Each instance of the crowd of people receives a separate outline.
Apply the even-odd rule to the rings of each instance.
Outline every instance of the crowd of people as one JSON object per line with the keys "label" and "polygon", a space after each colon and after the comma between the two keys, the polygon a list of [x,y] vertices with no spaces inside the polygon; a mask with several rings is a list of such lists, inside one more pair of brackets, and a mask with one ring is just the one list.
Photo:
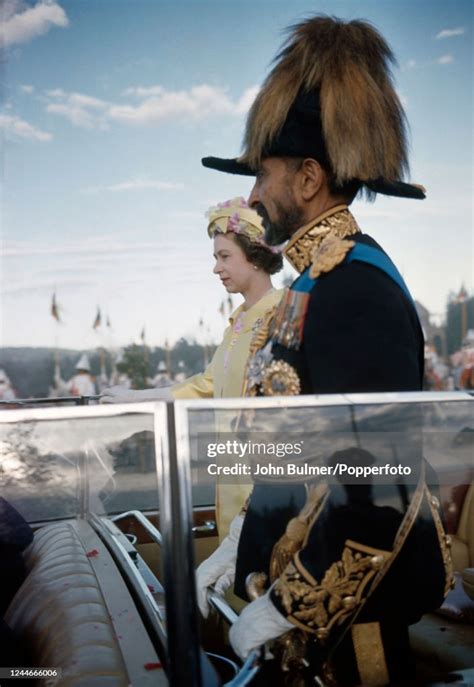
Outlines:
{"label": "crowd of people", "polygon": [[437,353],[435,347],[429,344],[425,344],[425,363],[424,380],[423,389],[432,391],[474,390],[474,330],[468,330],[468,331],[462,342],[461,348],[446,358],[444,358]]}

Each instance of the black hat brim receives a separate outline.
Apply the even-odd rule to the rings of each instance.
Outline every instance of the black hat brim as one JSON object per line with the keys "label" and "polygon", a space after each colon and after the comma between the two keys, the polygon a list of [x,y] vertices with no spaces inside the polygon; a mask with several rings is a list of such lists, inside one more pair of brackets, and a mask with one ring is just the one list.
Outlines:
{"label": "black hat brim", "polygon": [[[363,182],[370,190],[376,193],[396,197],[416,199],[425,199],[426,195],[423,189],[415,185],[399,181],[391,182],[380,177],[379,179],[367,182]],[[247,176],[255,176],[256,172],[245,163],[241,162],[238,158],[232,158],[228,159],[209,156],[202,158],[202,163],[204,167],[231,174]]]}
{"label": "black hat brim", "polygon": [[204,157],[202,160],[202,166],[222,172],[239,175],[250,176],[255,176],[256,172],[247,165],[236,158],[227,159],[215,157]]}
{"label": "black hat brim", "polygon": [[390,182],[385,179],[381,178],[376,180],[364,183],[370,190],[380,194],[397,197],[424,200],[426,196],[424,189],[418,186],[399,181]]}

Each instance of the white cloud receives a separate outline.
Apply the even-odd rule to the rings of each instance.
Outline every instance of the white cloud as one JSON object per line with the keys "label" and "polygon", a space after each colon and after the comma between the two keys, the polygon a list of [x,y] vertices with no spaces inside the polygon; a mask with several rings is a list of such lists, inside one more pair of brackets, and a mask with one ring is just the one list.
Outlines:
{"label": "white cloud", "polygon": [[85,109],[65,103],[56,103],[52,104],[49,104],[46,109],[50,113],[63,116],[73,124],[80,127],[85,128],[103,127],[104,125],[101,118],[94,116]]}
{"label": "white cloud", "polygon": [[135,179],[131,180],[107,186],[91,187],[84,189],[84,193],[94,193],[102,191],[120,192],[134,190],[182,190],[185,184],[179,183],[148,179]]}
{"label": "white cloud", "polygon": [[32,94],[34,91],[34,87],[31,85],[23,84],[25,85],[20,85],[20,91],[26,94]]}
{"label": "white cloud", "polygon": [[89,108],[99,110],[103,110],[108,107],[108,103],[100,99],[83,94],[79,93],[72,93],[67,96],[68,102],[72,105],[78,107],[85,108]]}
{"label": "white cloud", "polygon": [[110,105],[105,101],[85,94],[73,92],[69,94],[61,89],[54,89],[46,92],[46,94],[52,101],[47,104],[46,110],[50,113],[62,116],[69,120],[74,125],[84,128],[107,128],[105,113]]}
{"label": "white cloud", "polygon": [[164,91],[163,87],[159,86],[153,86],[151,87],[130,87],[124,90],[122,93],[123,96],[132,96],[140,98],[145,98],[155,96],[160,96]]}
{"label": "white cloud", "polygon": [[63,98],[67,97],[67,93],[64,90],[60,89],[52,89],[46,91],[46,95],[52,98]]}
{"label": "white cloud", "polygon": [[14,44],[27,42],[38,36],[47,33],[53,26],[62,27],[66,27],[69,23],[67,16],[62,8],[54,0],[39,2],[32,7],[25,7],[24,3],[14,2],[7,3],[6,19],[1,23],[0,32],[3,36],[3,42],[5,47]]}
{"label": "white cloud", "polygon": [[202,84],[188,90],[168,91],[159,85],[148,87],[129,87],[121,95],[133,98],[134,102],[123,104],[111,103],[81,93],[67,93],[60,89],[49,90],[45,93],[49,101],[46,108],[48,112],[65,117],[74,125],[86,128],[106,128],[112,122],[135,125],[145,125],[156,124],[179,117],[197,120],[212,116],[224,115],[229,116],[246,114],[258,91],[257,85],[247,89],[234,101],[224,89]]}
{"label": "white cloud", "polygon": [[465,32],[465,28],[463,27],[457,27],[459,28],[449,29],[444,29],[439,32],[436,36],[436,39],[443,39],[447,38],[456,37],[464,34]]}
{"label": "white cloud", "polygon": [[451,54],[447,54],[440,56],[436,61],[437,63],[441,65],[445,65],[454,63],[454,58]]}
{"label": "white cloud", "polygon": [[214,114],[230,114],[236,106],[222,89],[204,84],[192,87],[189,91],[163,91],[159,94],[147,98],[138,105],[116,105],[111,107],[108,113],[110,119],[125,123],[138,124],[156,123],[165,120],[181,116],[194,119],[199,119]]}
{"label": "white cloud", "polygon": [[12,135],[13,137],[22,138],[44,142],[52,141],[52,135],[35,127],[27,122],[14,115],[10,115],[0,114],[0,130],[2,130],[8,135]]}
{"label": "white cloud", "polygon": [[242,114],[246,114],[250,108],[254,101],[260,89],[261,88],[256,85],[246,89],[242,95],[237,103],[237,111]]}

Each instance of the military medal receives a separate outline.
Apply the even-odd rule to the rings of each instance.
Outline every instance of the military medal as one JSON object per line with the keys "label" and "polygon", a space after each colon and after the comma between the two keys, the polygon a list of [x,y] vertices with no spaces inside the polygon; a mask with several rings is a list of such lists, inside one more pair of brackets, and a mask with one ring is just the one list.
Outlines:
{"label": "military medal", "polygon": [[309,293],[304,293],[288,289],[276,313],[271,333],[271,337],[274,343],[279,343],[288,348],[298,350],[301,344],[303,336],[304,321],[309,301]]}

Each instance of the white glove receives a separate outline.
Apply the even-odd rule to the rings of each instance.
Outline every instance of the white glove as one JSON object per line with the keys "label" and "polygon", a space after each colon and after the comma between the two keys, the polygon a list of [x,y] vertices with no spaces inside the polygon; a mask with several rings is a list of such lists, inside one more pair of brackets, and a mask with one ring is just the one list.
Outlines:
{"label": "white glove", "polygon": [[250,652],[268,641],[276,638],[290,630],[295,630],[295,626],[279,613],[269,598],[269,591],[252,602],[244,608],[238,619],[232,626],[229,633],[230,642],[235,653],[244,661]]}
{"label": "white glove", "polygon": [[233,584],[235,577],[235,566],[239,539],[244,520],[244,516],[239,514],[230,522],[229,534],[222,542],[212,555],[200,564],[196,571],[196,577],[197,599],[199,608],[203,616],[207,618],[209,611],[208,598],[209,586],[214,584],[214,591],[223,596],[228,588]]}
{"label": "white glove", "polygon": [[169,387],[140,390],[132,390],[124,386],[116,385],[104,390],[101,395],[100,403],[105,404],[128,403],[133,403],[146,401],[163,400],[174,400]]}

